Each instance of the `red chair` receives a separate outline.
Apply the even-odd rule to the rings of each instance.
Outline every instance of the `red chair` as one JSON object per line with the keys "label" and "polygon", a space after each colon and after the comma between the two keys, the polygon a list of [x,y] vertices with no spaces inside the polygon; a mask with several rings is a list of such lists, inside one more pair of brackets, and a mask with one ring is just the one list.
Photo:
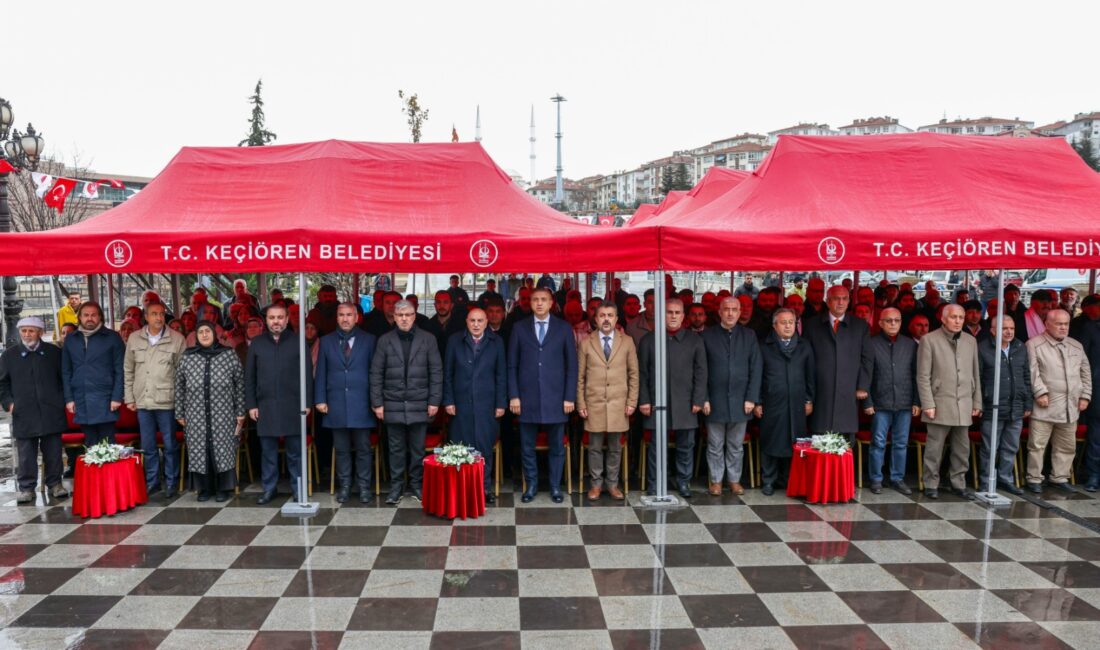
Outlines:
{"label": "red chair", "polygon": [[[570,440],[567,431],[563,430],[563,444],[565,452],[565,468],[564,472],[567,482],[567,493],[572,494],[572,481]],[[541,430],[536,433],[535,448],[535,452],[546,451],[550,451],[548,434],[545,430]],[[527,489],[526,482],[526,476],[524,476],[522,489],[525,493]],[[498,449],[496,456],[499,458],[500,454]]]}
{"label": "red chair", "polygon": [[[624,494],[628,494],[629,474],[628,470],[629,462],[629,453],[628,437],[626,433],[620,435],[620,442],[622,449],[622,457],[621,468],[623,491]],[[590,445],[589,433],[586,429],[582,435],[580,443],[579,464],[578,482],[581,493],[584,491],[585,471],[584,473],[586,451]],[[608,449],[606,439],[601,449]],[[499,466],[499,448],[498,450],[497,457]],[[499,440],[497,444],[499,447]]]}

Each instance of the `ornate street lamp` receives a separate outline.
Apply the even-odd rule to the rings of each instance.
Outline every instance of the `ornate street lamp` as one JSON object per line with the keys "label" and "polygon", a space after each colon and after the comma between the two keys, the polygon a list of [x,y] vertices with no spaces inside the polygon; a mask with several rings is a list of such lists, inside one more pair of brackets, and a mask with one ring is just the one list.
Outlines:
{"label": "ornate street lamp", "polygon": [[[14,121],[14,114],[10,103],[0,97],[0,139],[2,146],[0,153],[0,160],[5,161],[18,170],[23,169],[36,170],[45,142],[29,122],[25,135],[11,128]],[[16,327],[24,302],[18,298],[18,288],[15,278],[9,276],[2,279],[2,308],[6,334],[4,348],[17,344],[20,340]],[[8,199],[8,177],[11,172],[1,172],[0,177],[0,233],[11,232],[12,222]]]}

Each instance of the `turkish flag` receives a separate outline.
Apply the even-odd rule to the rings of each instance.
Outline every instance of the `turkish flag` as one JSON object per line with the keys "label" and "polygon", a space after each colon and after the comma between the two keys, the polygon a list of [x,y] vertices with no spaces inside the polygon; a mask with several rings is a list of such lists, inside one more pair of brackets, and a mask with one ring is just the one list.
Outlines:
{"label": "turkish flag", "polygon": [[57,178],[53,185],[44,197],[44,201],[47,206],[55,208],[59,213],[63,211],[66,200],[75,188],[77,181],[73,179],[61,178]]}
{"label": "turkish flag", "polygon": [[124,185],[121,181],[114,179],[101,179],[97,181],[96,180],[97,184],[102,184],[107,183],[111,188],[118,189],[123,189]]}
{"label": "turkish flag", "polygon": [[99,199],[99,194],[98,189],[101,182],[93,181],[83,183],[81,194],[82,197],[90,199]]}
{"label": "turkish flag", "polygon": [[12,166],[10,162],[6,160],[0,160],[0,174],[16,172],[16,167]]}
{"label": "turkish flag", "polygon": [[32,173],[32,179],[36,188],[35,192],[39,198],[43,198],[48,190],[53,187],[54,177],[48,174],[42,173]]}

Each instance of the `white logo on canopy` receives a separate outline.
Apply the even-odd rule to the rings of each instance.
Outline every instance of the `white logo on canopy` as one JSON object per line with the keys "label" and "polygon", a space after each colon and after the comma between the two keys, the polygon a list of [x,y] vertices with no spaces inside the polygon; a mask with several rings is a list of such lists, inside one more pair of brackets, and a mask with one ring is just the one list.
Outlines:
{"label": "white logo on canopy", "polygon": [[470,253],[471,261],[476,265],[483,268],[491,266],[496,262],[498,255],[498,250],[496,245],[490,240],[478,240],[471,246]]}
{"label": "white logo on canopy", "polygon": [[819,244],[818,249],[818,255],[822,262],[831,265],[839,263],[845,257],[845,247],[842,241],[835,237],[830,236],[822,239]]}
{"label": "white logo on canopy", "polygon": [[105,247],[105,257],[108,264],[116,268],[121,268],[126,266],[132,261],[132,250],[129,244],[123,240],[113,240]]}

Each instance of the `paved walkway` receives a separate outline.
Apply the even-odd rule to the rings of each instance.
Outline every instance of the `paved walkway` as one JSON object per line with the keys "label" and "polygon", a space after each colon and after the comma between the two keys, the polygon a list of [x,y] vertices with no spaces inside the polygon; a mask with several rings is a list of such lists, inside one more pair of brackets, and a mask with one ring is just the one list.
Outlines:
{"label": "paved walkway", "polygon": [[[1100,536],[1025,501],[995,512],[948,496],[932,503],[889,492],[859,495],[862,503],[817,507],[751,490],[742,498],[697,495],[690,508],[662,514],[605,500],[595,507],[575,495],[572,502],[556,506],[544,494],[527,506],[505,494],[483,519],[453,522],[425,516],[409,497],[398,508],[350,503],[338,508],[324,493],[321,514],[306,524],[283,518],[274,506],[256,507],[253,492],[224,504],[197,502],[193,491],[166,504],[161,494],[137,510],[98,520],[74,520],[66,504],[16,507],[11,492],[0,495],[0,647],[8,648],[327,648],[759,648],[1023,648],[1096,647],[1100,636]],[[1081,494],[1058,504],[1100,522],[1100,503]]]}

